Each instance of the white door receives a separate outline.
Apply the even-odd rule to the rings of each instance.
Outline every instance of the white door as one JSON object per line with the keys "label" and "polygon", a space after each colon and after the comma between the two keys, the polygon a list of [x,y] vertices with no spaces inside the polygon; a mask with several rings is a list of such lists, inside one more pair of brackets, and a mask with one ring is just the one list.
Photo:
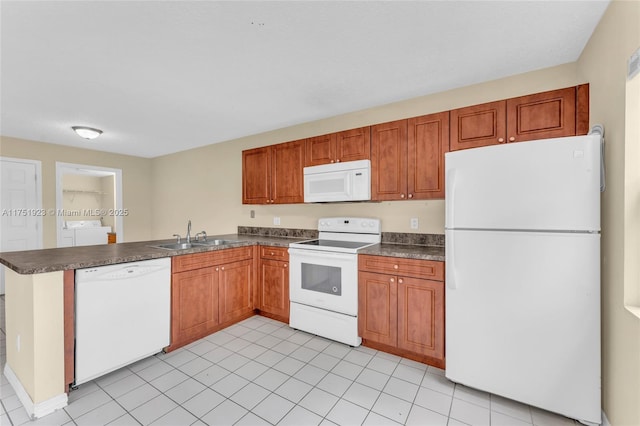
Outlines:
{"label": "white door", "polygon": [[[41,163],[37,161],[3,158],[0,161],[0,224],[1,228],[0,251],[12,251],[36,249],[42,247],[42,218],[44,214],[41,207],[41,201],[39,185],[39,178]],[[4,294],[4,267],[0,275],[0,294]]]}

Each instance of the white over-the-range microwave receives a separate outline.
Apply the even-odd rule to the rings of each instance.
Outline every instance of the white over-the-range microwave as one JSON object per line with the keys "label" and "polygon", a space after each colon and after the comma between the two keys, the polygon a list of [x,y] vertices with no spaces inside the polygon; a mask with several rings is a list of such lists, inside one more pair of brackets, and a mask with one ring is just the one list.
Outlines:
{"label": "white over-the-range microwave", "polygon": [[356,161],[343,162],[307,167],[304,168],[304,202],[332,202],[355,201],[363,201],[371,199],[371,165],[370,160],[358,160]]}

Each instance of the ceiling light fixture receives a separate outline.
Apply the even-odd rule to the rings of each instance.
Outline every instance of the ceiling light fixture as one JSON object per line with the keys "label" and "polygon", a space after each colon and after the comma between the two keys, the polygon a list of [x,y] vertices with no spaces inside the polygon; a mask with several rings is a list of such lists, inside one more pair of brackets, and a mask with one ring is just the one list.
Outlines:
{"label": "ceiling light fixture", "polygon": [[72,129],[81,137],[89,140],[94,139],[101,135],[103,133],[102,130],[84,126],[72,126]]}

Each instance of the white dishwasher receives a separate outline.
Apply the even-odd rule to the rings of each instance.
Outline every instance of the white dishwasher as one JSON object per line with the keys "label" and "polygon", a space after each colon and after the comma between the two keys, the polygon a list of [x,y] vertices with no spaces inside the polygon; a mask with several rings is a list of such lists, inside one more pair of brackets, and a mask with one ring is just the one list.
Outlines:
{"label": "white dishwasher", "polygon": [[75,385],[81,384],[141,359],[159,352],[170,343],[170,306],[171,257],[75,270]]}

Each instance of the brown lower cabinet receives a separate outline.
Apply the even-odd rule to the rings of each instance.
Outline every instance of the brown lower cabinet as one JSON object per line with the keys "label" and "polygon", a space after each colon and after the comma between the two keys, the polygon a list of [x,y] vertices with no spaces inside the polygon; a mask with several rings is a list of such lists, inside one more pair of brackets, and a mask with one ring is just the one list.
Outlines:
{"label": "brown lower cabinet", "polygon": [[169,352],[253,315],[252,284],[254,280],[253,247],[240,247],[230,249],[177,256],[172,258],[171,341],[171,345],[165,350]]}
{"label": "brown lower cabinet", "polygon": [[261,314],[287,323],[289,322],[289,309],[290,305],[289,294],[289,255],[286,247],[260,246],[259,287],[259,303],[258,307]]}
{"label": "brown lower cabinet", "polygon": [[441,368],[445,367],[444,338],[444,262],[365,255],[359,255],[359,306],[358,323],[359,333],[363,340],[363,345],[409,358]]}

